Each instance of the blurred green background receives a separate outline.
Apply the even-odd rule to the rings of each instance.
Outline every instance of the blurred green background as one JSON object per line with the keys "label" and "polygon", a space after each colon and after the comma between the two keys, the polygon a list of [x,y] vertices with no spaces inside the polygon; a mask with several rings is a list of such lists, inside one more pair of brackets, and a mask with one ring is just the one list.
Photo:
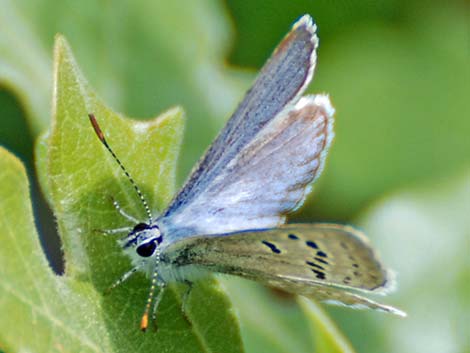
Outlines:
{"label": "blurred green background", "polygon": [[[336,136],[324,173],[305,205],[291,220],[352,222],[364,228],[389,265],[398,270],[400,290],[388,300],[410,314],[406,321],[375,313],[358,313],[334,308],[328,309],[358,352],[470,352],[470,220],[470,45],[469,4],[465,1],[382,0],[378,1],[339,0],[331,1],[235,1],[106,1],[0,0],[0,143],[25,161],[32,182],[37,220],[43,243],[55,268],[60,272],[62,267],[53,218],[48,212],[34,181],[33,147],[36,136],[47,129],[51,113],[52,79],[52,47],[55,33],[62,33],[66,36],[85,75],[104,100],[114,109],[139,118],[152,117],[175,105],[181,105],[187,113],[187,127],[178,176],[181,182],[235,108],[258,70],[295,19],[305,13],[311,14],[317,23],[320,43],[317,71],[308,92],[328,92],[336,109]],[[299,313],[291,302],[272,298],[273,304],[290,325]],[[245,331],[247,343],[255,351],[267,343]],[[249,305],[240,290],[235,299],[241,305]],[[234,291],[246,284],[228,285]]]}

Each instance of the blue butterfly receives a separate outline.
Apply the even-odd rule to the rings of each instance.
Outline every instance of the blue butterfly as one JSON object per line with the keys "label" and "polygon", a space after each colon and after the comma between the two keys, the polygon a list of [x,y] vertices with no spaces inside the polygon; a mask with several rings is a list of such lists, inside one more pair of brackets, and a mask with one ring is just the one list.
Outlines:
{"label": "blue butterfly", "polygon": [[[132,258],[133,268],[119,279],[113,286],[119,285],[137,271],[144,271],[151,279],[151,286],[140,329],[146,331],[153,299],[155,313],[167,283],[175,281],[189,282],[210,272],[224,273],[245,277],[293,293],[336,304],[342,304],[358,308],[367,307],[405,316],[403,311],[377,303],[356,293],[387,293],[393,286],[393,276],[386,270],[362,233],[352,227],[328,223],[283,225],[287,214],[301,205],[324,166],[326,156],[333,137],[333,108],[327,95],[302,96],[313,75],[318,44],[315,25],[310,16],[304,15],[295,24],[276,49],[231,118],[194,169],[188,180],[163,213],[154,219],[141,192],[108,144],[94,116],[90,113],[90,120],[99,138],[122,168],[134,186],[147,212],[148,221],[137,223],[122,242],[123,249]],[[134,220],[124,212],[115,201],[116,208],[127,218]],[[155,288],[160,288],[158,294],[154,299]]]}

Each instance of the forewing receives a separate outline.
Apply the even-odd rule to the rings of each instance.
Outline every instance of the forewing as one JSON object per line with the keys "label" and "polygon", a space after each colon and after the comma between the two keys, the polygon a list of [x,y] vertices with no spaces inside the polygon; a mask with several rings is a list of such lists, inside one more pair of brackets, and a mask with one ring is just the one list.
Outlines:
{"label": "forewing", "polygon": [[203,192],[189,203],[180,207],[161,221],[165,231],[174,239],[191,234],[218,234],[249,229],[256,229],[276,227],[284,222],[285,214],[300,205],[309,190],[309,186],[322,170],[327,151],[333,136],[333,110],[326,95],[302,97],[295,105],[285,110],[259,132],[257,136],[230,161],[219,172]]}
{"label": "forewing", "polygon": [[276,49],[271,57],[262,69],[258,77],[235,112],[219,135],[195,168],[188,180],[163,215],[163,218],[169,217],[191,204],[211,187],[215,179],[221,175],[228,164],[232,163],[242,150],[246,150],[247,145],[253,142],[272,120],[284,114],[286,108],[294,105],[306,88],[312,77],[316,59],[316,48],[319,43],[315,33],[316,27],[307,14],[297,22]]}
{"label": "forewing", "polygon": [[293,293],[336,304],[379,309],[401,315],[402,311],[377,303],[353,292],[360,291],[367,293],[387,293],[393,286],[393,279],[384,267],[364,236],[358,231],[350,227],[331,224],[311,224],[297,225],[293,224],[275,229],[237,233],[216,237],[193,237],[178,242],[165,250],[165,258],[176,268],[183,268],[187,266],[198,266],[213,271],[241,276]]}

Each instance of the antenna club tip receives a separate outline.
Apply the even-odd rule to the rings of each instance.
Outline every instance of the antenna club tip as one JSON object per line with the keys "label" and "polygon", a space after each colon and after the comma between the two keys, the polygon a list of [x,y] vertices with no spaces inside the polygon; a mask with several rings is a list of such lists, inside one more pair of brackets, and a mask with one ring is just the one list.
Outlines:
{"label": "antenna club tip", "polygon": [[146,331],[148,327],[148,313],[145,313],[142,317],[141,321],[140,328],[142,332],[146,332]]}
{"label": "antenna club tip", "polygon": [[94,115],[93,113],[89,113],[88,116],[96,134],[101,141],[104,142],[105,140],[104,135],[101,129],[100,128],[95,116]]}

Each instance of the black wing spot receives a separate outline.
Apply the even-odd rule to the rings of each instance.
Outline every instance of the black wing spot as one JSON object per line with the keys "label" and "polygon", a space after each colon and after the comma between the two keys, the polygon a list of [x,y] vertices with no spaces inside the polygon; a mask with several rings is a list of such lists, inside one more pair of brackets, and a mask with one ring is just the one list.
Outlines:
{"label": "black wing spot", "polygon": [[354,271],[353,274],[358,277],[361,277],[362,275],[360,272],[356,271]]}
{"label": "black wing spot", "polygon": [[351,277],[347,276],[346,276],[343,281],[345,284],[349,284],[351,280]]}
{"label": "black wing spot", "polygon": [[290,234],[289,233],[288,238],[293,240],[297,240],[300,238],[294,234]]}
{"label": "black wing spot", "polygon": [[343,249],[347,250],[348,248],[347,244],[346,244],[343,242],[340,243],[340,244]]}
{"label": "black wing spot", "polygon": [[318,256],[327,258],[328,257],[326,253],[322,251],[317,251],[316,255]]}
{"label": "black wing spot", "polygon": [[313,241],[306,241],[306,245],[309,247],[316,249],[318,249],[318,245]]}
{"label": "black wing spot", "polygon": [[330,264],[325,260],[321,258],[317,257],[313,258],[317,261],[326,265]]}
{"label": "black wing spot", "polygon": [[323,270],[325,269],[321,266],[315,263],[310,261],[306,261],[306,265],[307,264],[310,266],[317,268],[321,270]]}
{"label": "black wing spot", "polygon": [[324,280],[325,279],[326,279],[325,273],[321,271],[313,269],[312,268],[312,272],[315,273],[316,277],[316,278]]}
{"label": "black wing spot", "polygon": [[353,263],[353,265],[351,265],[355,268],[359,268],[359,265],[357,263]]}
{"label": "black wing spot", "polygon": [[272,252],[277,254],[281,253],[280,249],[277,248],[275,244],[263,240],[262,243],[268,247],[269,247]]}

